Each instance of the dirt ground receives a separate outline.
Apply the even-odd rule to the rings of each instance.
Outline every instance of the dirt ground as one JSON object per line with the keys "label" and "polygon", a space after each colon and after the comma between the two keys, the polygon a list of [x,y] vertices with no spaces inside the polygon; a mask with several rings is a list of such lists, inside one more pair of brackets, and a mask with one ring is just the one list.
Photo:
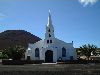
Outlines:
{"label": "dirt ground", "polygon": [[95,69],[96,70],[100,70],[100,64],[28,64],[26,65],[0,65],[0,71],[7,71],[5,70],[10,71],[56,71],[63,70],[61,71],[74,70],[91,70]]}
{"label": "dirt ground", "polygon": [[24,75],[48,75],[46,74],[51,75],[67,75],[65,74],[72,75],[100,75],[100,64],[30,64],[32,65],[26,64],[28,65],[0,65],[0,75],[21,75],[19,74]]}

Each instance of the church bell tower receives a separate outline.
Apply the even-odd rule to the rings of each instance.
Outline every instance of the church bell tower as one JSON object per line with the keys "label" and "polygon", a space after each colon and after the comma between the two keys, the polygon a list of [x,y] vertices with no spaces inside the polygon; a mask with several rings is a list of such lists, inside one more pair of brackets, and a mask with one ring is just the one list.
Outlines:
{"label": "church bell tower", "polygon": [[53,43],[53,39],[55,38],[54,33],[54,28],[52,22],[50,11],[49,9],[49,11],[48,22],[46,26],[45,41],[47,41],[47,44],[49,44]]}

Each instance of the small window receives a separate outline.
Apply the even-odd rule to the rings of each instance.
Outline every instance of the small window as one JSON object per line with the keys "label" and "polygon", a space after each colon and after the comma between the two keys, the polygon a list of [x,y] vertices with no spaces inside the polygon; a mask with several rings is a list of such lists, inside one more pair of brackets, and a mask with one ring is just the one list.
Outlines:
{"label": "small window", "polygon": [[50,43],[52,43],[52,40],[50,40]]}
{"label": "small window", "polygon": [[51,37],[51,35],[49,33],[49,37]]}
{"label": "small window", "polygon": [[47,43],[49,43],[49,40],[47,40]]}
{"label": "small window", "polygon": [[62,57],[66,57],[66,50],[63,46],[62,51]]}
{"label": "small window", "polygon": [[30,56],[27,56],[27,60],[30,60]]}
{"label": "small window", "polygon": [[39,57],[39,48],[36,48],[35,51],[35,57]]}
{"label": "small window", "polygon": [[47,31],[50,32],[50,29]]}

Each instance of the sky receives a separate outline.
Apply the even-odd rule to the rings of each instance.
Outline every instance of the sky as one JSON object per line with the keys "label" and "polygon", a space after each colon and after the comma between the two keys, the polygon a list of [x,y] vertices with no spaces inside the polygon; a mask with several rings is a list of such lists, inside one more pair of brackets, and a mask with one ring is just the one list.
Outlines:
{"label": "sky", "polygon": [[50,8],[51,11],[52,19],[55,31],[55,37],[68,43],[74,41],[74,47],[77,48],[81,46],[81,45],[88,44],[93,44],[97,46],[98,47],[100,47],[100,1],[98,0],[0,0],[0,32],[2,32],[6,30],[24,30],[29,32],[43,39],[44,39],[45,35],[45,30],[47,22],[48,16],[48,12]]}

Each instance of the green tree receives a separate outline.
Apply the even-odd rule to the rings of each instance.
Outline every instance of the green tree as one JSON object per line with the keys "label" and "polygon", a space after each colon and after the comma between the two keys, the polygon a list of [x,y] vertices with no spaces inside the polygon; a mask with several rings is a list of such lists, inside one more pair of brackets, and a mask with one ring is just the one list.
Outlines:
{"label": "green tree", "polygon": [[7,59],[8,58],[7,54],[2,54],[2,52],[0,52],[0,59]]}
{"label": "green tree", "polygon": [[12,46],[8,48],[3,51],[2,54],[5,55],[5,53],[8,57],[9,58],[15,60],[19,60],[23,57],[25,52],[25,48],[21,46],[13,46],[12,48]]}
{"label": "green tree", "polygon": [[91,54],[96,55],[97,46],[92,44],[93,45],[89,44],[85,45],[87,44],[80,46],[80,48],[78,50],[80,53],[79,52],[80,56],[83,55],[87,57],[88,59],[89,61],[89,59],[91,55]]}

